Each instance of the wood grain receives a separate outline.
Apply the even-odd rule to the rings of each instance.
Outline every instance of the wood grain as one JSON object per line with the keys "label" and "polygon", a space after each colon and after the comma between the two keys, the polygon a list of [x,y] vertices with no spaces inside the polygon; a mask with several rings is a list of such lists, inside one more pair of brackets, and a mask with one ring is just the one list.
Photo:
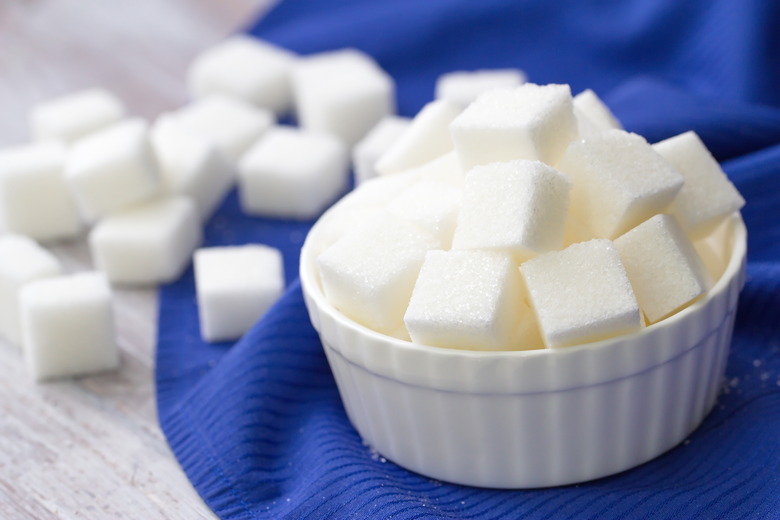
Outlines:
{"label": "wood grain", "polygon": [[[19,348],[0,341],[0,518],[7,519],[163,519],[215,518],[196,494],[173,457],[157,424],[153,380],[156,315],[156,292],[152,289],[116,289],[114,303],[122,363],[120,371],[71,380],[37,384],[27,375]],[[239,28],[271,5],[271,0],[1,0],[0,5],[0,148],[28,141],[27,113],[32,105],[51,97],[97,84],[118,93],[132,114],[150,118],[186,103],[185,70],[194,55]],[[84,239],[50,247],[71,273],[92,268]]]}

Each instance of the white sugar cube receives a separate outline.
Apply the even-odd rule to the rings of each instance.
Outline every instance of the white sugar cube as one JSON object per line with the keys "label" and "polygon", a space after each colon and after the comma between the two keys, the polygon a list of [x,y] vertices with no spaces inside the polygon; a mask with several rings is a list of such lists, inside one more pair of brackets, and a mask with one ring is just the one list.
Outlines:
{"label": "white sugar cube", "polygon": [[615,116],[597,95],[591,89],[586,89],[573,98],[574,113],[577,119],[580,136],[586,136],[595,133],[611,129],[622,129],[622,126]]}
{"label": "white sugar cube", "polygon": [[317,263],[324,292],[329,302],[348,317],[365,326],[381,333],[394,334],[403,327],[403,317],[418,274],[427,250],[439,248],[440,244],[433,235],[404,219],[388,215],[377,224],[346,235],[318,256]]}
{"label": "white sugar cube", "polygon": [[384,208],[389,201],[416,182],[422,179],[416,168],[408,171],[392,175],[372,178],[358,186],[356,189],[349,193],[339,202],[338,206],[340,210],[350,210],[354,208],[370,206]]}
{"label": "white sugar cube", "polygon": [[465,173],[462,168],[456,152],[452,151],[413,169],[413,170],[419,173],[421,179],[448,184],[461,189],[465,181]]}
{"label": "white sugar cube", "polygon": [[492,89],[516,87],[526,82],[527,78],[525,73],[518,69],[482,69],[471,71],[455,71],[444,74],[437,78],[435,89],[435,98],[447,100],[462,107],[466,106],[475,100],[483,93]]}
{"label": "white sugar cube", "polygon": [[305,131],[296,128],[280,126],[268,131],[265,137],[247,152],[239,164],[239,192],[242,209],[247,214],[272,216],[284,218],[309,219],[317,216],[346,189],[349,171],[348,153],[341,141],[334,136]]}
{"label": "white sugar cube", "polygon": [[41,143],[8,149],[0,150],[0,217],[7,231],[26,235],[41,241],[71,238],[77,236],[81,229],[81,220],[70,192],[66,184],[63,173],[66,157],[65,148],[59,144]]}
{"label": "white sugar cube", "polygon": [[706,292],[710,284],[709,276],[702,262],[689,239],[671,215],[659,214],[642,223],[615,240],[614,243],[618,250],[641,309],[650,325],[676,312]]}
{"label": "white sugar cube", "polygon": [[397,116],[385,116],[354,147],[352,153],[352,158],[356,185],[378,175],[375,166],[377,161],[393,143],[397,141],[409,126],[411,119]]}
{"label": "white sugar cube", "polygon": [[694,247],[705,266],[710,277],[714,281],[719,280],[725,271],[731,258],[733,250],[731,236],[733,238],[735,222],[734,218],[727,218],[715,227],[713,231],[697,239],[693,243]]}
{"label": "white sugar cube", "polygon": [[662,212],[672,201],[683,185],[683,179],[679,172],[653,149],[641,136],[618,130],[609,130],[573,143],[556,167],[570,176],[572,183],[571,211],[572,217],[582,219],[597,238],[615,238],[657,213]]}
{"label": "white sugar cube", "polygon": [[233,165],[214,144],[187,131],[171,116],[161,116],[152,128],[151,138],[159,166],[163,193],[170,195],[180,194],[190,197],[195,203],[202,221],[208,219],[214,212],[235,182],[235,171]]}
{"label": "white sugar cube", "polygon": [[114,369],[119,366],[119,355],[115,335],[110,290],[104,275],[92,272],[53,278],[32,282],[22,289],[20,298],[23,330],[23,351],[29,371],[37,380],[86,374]]}
{"label": "white sugar cube", "polygon": [[387,215],[387,211],[383,207],[375,205],[356,205],[345,209],[340,206],[337,211],[327,211],[318,222],[317,242],[312,245],[313,255],[318,255],[348,233],[356,232],[366,227],[378,225]]}
{"label": "white sugar cube", "polygon": [[421,180],[402,192],[387,204],[387,211],[399,217],[410,220],[419,226],[434,234],[445,249],[449,249],[451,243],[456,221],[460,206],[462,190],[444,183],[427,180]]}
{"label": "white sugar cube", "polygon": [[547,347],[563,347],[600,340],[638,330],[642,323],[639,306],[617,249],[610,240],[597,239],[572,245],[563,250],[546,253],[523,263],[521,269]]}
{"label": "white sugar cube", "polygon": [[207,50],[195,58],[188,71],[188,87],[193,98],[201,98],[216,94],[220,94],[236,97],[250,103],[273,111],[278,114],[286,113],[291,108],[292,96],[289,75],[296,57],[290,52],[265,41],[246,36],[233,36]]}
{"label": "white sugar cube", "polygon": [[313,131],[331,133],[341,138],[347,147],[353,147],[379,120],[395,112],[395,90],[393,81],[368,55],[354,48],[317,54],[301,59],[294,68],[292,73],[294,95],[298,119],[302,128]]}
{"label": "white sugar cube", "polygon": [[271,306],[282,295],[284,288],[284,276],[282,256],[278,249],[261,245],[247,245],[243,246],[202,248],[196,251],[194,257],[195,280],[201,335],[206,342],[234,340],[242,336]]}
{"label": "white sugar cube", "polygon": [[563,242],[563,236],[569,201],[570,182],[564,174],[539,161],[517,160],[475,167],[467,173],[463,191],[463,199],[453,239],[453,249],[491,249],[511,252],[520,261],[547,251],[560,248]]}
{"label": "white sugar cube", "polygon": [[521,293],[520,276],[515,263],[509,254],[492,251],[429,251],[421,268],[404,319],[408,331],[414,343],[442,347],[482,350],[508,350],[514,348],[519,340],[516,336],[517,324],[521,315]]}
{"label": "white sugar cube", "polygon": [[549,85],[541,86],[528,83],[515,88],[490,90],[481,95],[454,120],[450,127],[455,146],[464,169],[468,170],[477,165],[521,159],[540,160],[548,164],[555,164],[577,132],[570,89],[568,85]]}
{"label": "white sugar cube", "polygon": [[690,131],[655,144],[653,148],[675,167],[683,176],[685,183],[669,209],[691,236],[700,237],[710,232],[729,215],[738,210],[745,204],[744,200],[696,133]]}
{"label": "white sugar cube", "polygon": [[41,104],[34,108],[30,115],[31,132],[35,140],[57,140],[66,143],[71,143],[91,133],[95,132],[120,121],[125,115],[124,106],[116,96],[102,89],[91,89],[66,95]]}
{"label": "white sugar cube", "polygon": [[178,196],[154,201],[105,218],[90,232],[89,243],[96,266],[107,275],[111,283],[126,284],[153,284],[170,282],[178,278],[188,264],[192,254],[201,241],[201,226],[194,204],[190,199]]}
{"label": "white sugar cube", "polygon": [[425,163],[453,150],[453,145],[449,130],[449,126],[461,111],[461,107],[443,99],[426,104],[414,118],[406,131],[388,149],[379,159],[375,166],[377,172],[381,175],[399,172]]}
{"label": "white sugar cube", "polygon": [[230,159],[237,161],[246,150],[271,127],[275,124],[276,118],[271,111],[257,107],[241,100],[221,95],[213,95],[198,100],[174,113],[177,122],[188,131],[212,143]]}
{"label": "white sugar cube", "polygon": [[70,152],[65,171],[65,177],[82,214],[86,219],[91,221],[150,199],[159,192],[159,176],[157,164],[150,145],[147,124],[141,120],[134,119],[117,124],[85,138],[76,143]]}
{"label": "white sugar cube", "polygon": [[21,321],[19,306],[19,295],[21,288],[31,281],[61,275],[60,262],[48,251],[29,238],[21,235],[6,234],[0,238],[0,332],[8,340],[16,345],[21,345],[22,337]]}

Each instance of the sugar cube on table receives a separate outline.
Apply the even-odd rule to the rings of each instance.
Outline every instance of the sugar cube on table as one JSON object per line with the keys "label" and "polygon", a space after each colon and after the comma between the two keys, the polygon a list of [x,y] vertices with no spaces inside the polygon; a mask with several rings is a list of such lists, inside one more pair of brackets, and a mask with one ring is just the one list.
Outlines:
{"label": "sugar cube on table", "polygon": [[169,195],[181,194],[190,197],[196,204],[201,220],[207,220],[215,211],[235,182],[235,168],[223,153],[212,143],[186,130],[170,115],[162,115],[155,123],[151,132],[151,139],[159,167],[163,193]]}
{"label": "sugar cube on table", "polygon": [[573,101],[574,113],[577,119],[580,136],[586,136],[595,133],[611,129],[622,129],[622,125],[610,110],[596,94],[591,89],[587,89],[574,96]]}
{"label": "sugar cube on table", "polygon": [[383,154],[407,129],[411,120],[407,118],[398,116],[385,116],[355,145],[352,151],[352,159],[356,185],[378,175],[375,166],[377,161]]}
{"label": "sugar cube on table", "polygon": [[90,272],[35,281],[28,284],[21,291],[20,299],[23,334],[23,351],[28,369],[37,380],[88,374],[118,368],[119,356],[115,335],[110,288],[105,278],[101,273]]}
{"label": "sugar cube on table", "polygon": [[570,181],[565,175],[540,161],[516,160],[474,167],[466,175],[460,212],[458,216],[452,245],[453,249],[488,249],[508,251],[521,261],[543,252],[560,248],[563,243],[563,236],[569,202]]}
{"label": "sugar cube on table", "polygon": [[21,288],[31,281],[60,275],[62,270],[60,263],[54,255],[31,239],[23,235],[7,234],[0,237],[0,333],[13,344],[21,346],[22,338],[21,320],[19,306],[19,295]]}
{"label": "sugar cube on table", "polygon": [[349,169],[348,152],[340,140],[331,135],[312,132],[290,127],[279,126],[272,129],[254,146],[248,151],[239,164],[239,193],[242,210],[247,214],[299,219],[310,219],[316,217],[347,188]]}
{"label": "sugar cube on table", "polygon": [[683,178],[675,168],[655,151],[641,136],[614,129],[572,143],[556,167],[572,179],[571,216],[585,222],[596,238],[615,238],[652,216],[663,211],[671,203],[683,185]]}
{"label": "sugar cube on table", "polygon": [[430,346],[482,350],[507,350],[515,348],[519,340],[516,336],[518,321],[522,318],[520,274],[515,263],[508,253],[481,250],[469,251],[448,251],[435,250],[427,252],[403,320],[413,342]]}
{"label": "sugar cube on table", "polygon": [[518,69],[505,68],[507,69],[483,69],[471,71],[455,71],[443,74],[437,79],[435,89],[435,98],[448,100],[460,106],[465,107],[486,91],[498,88],[516,87],[526,82],[527,78],[525,73]]}
{"label": "sugar cube on table", "polygon": [[705,267],[687,236],[673,217],[666,214],[658,214],[613,241],[619,252],[640,307],[650,325],[676,312],[706,292],[711,283]]}
{"label": "sugar cube on table", "polygon": [[742,208],[746,202],[723,171],[720,166],[695,132],[690,131],[654,144],[653,148],[679,171],[685,179],[685,183],[670,207],[670,211],[692,237],[699,238],[711,231],[728,216]]}
{"label": "sugar cube on table", "polygon": [[281,115],[289,111],[292,103],[292,92],[289,75],[296,57],[293,53],[265,41],[242,35],[228,38],[197,56],[190,66],[187,78],[189,90],[192,97],[197,99],[216,94],[221,94],[238,98]]}
{"label": "sugar cube on table", "polygon": [[159,174],[157,164],[149,140],[147,123],[138,119],[133,119],[116,124],[81,140],[74,145],[69,155],[65,170],[65,178],[83,216],[90,221],[127,208],[150,199],[159,192]]}
{"label": "sugar cube on table", "polygon": [[110,281],[117,284],[146,285],[170,282],[178,278],[187,266],[195,249],[201,242],[201,224],[194,204],[189,198],[177,196],[152,201],[106,218],[97,224],[90,234],[89,243],[93,258],[98,269],[106,274]]}
{"label": "sugar cube on table", "polygon": [[403,327],[403,317],[417,277],[427,251],[441,246],[435,236],[404,219],[389,214],[375,225],[366,227],[343,237],[318,256],[317,264],[324,293],[329,302],[348,317],[361,324],[376,331],[387,334],[397,334]]}
{"label": "sugar cube on table", "polygon": [[397,216],[411,221],[437,236],[444,249],[449,249],[451,243],[456,221],[460,206],[462,190],[445,183],[428,180],[420,180],[399,194],[387,204],[387,211]]}
{"label": "sugar cube on table", "polygon": [[439,100],[431,102],[424,106],[411,122],[408,128],[385,152],[378,160],[375,165],[376,171],[382,175],[399,172],[426,163],[454,149],[449,129],[449,125],[461,111],[460,107],[447,100]]}
{"label": "sugar cube on table", "polygon": [[276,120],[273,112],[255,106],[235,98],[217,94],[199,99],[173,113],[173,115],[182,128],[212,143],[230,159],[235,161],[269,129],[275,124]]}
{"label": "sugar cube on table", "polygon": [[50,142],[29,145],[0,150],[0,219],[7,231],[26,235],[38,240],[44,241],[73,238],[78,235],[82,227],[81,219],[72,196],[65,181],[64,172],[66,153],[64,146]]}
{"label": "sugar cube on table", "polygon": [[292,78],[295,104],[299,123],[303,129],[337,135],[350,148],[383,118],[395,112],[395,87],[392,79],[366,54],[355,49],[344,49],[312,55],[299,60],[293,70]]}
{"label": "sugar cube on table", "polygon": [[37,140],[56,140],[68,144],[88,135],[120,121],[125,115],[125,110],[121,101],[114,95],[106,90],[95,88],[65,95],[38,105],[30,112],[30,125],[33,138]]}
{"label": "sugar cube on table", "polygon": [[537,160],[554,165],[563,154],[570,141],[576,136],[577,128],[569,85],[539,85],[528,83],[517,87],[491,90],[482,94],[453,121],[450,128],[455,147],[465,170],[488,163],[521,159]]}
{"label": "sugar cube on table", "polygon": [[565,249],[546,253],[523,263],[520,268],[547,347],[563,347],[596,341],[638,330],[642,326],[641,312],[618,251],[611,241],[604,239],[595,239],[590,241],[574,244]]}
{"label": "sugar cube on table", "polygon": [[195,280],[201,335],[204,340],[210,342],[234,340],[240,337],[268,310],[284,291],[284,276],[282,255],[278,249],[261,245],[202,248],[196,251],[194,257]]}

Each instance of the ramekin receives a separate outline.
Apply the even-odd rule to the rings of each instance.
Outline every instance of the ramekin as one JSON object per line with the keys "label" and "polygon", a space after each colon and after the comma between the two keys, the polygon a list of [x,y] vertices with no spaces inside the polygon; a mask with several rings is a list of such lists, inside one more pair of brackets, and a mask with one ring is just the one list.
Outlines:
{"label": "ramekin", "polygon": [[747,232],[738,212],[729,221],[724,273],[705,297],[673,316],[632,335],[568,348],[506,352],[467,351],[423,346],[379,334],[345,317],[327,301],[321,289],[315,259],[321,224],[315,224],[302,248],[300,278],[309,315],[319,335],[350,421],[365,441],[388,459],[405,468],[434,479],[466,485],[497,488],[534,488],[578,483],[624,471],[659,456],[685,439],[701,422],[714,405],[723,378],[740,290],[744,283]]}

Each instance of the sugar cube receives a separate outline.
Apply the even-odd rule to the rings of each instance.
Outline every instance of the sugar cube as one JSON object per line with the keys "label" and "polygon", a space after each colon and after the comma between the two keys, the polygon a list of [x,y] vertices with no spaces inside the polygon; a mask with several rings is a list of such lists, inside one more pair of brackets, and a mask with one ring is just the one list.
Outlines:
{"label": "sugar cube", "polygon": [[425,163],[453,150],[452,139],[449,132],[449,126],[462,109],[458,106],[446,100],[438,100],[427,104],[414,118],[408,128],[386,151],[378,160],[375,166],[378,173],[382,175],[399,172]]}
{"label": "sugar cube", "polygon": [[465,173],[462,168],[456,152],[452,151],[413,169],[420,175],[421,179],[448,184],[458,188],[462,188],[465,181]]}
{"label": "sugar cube", "polygon": [[344,209],[369,206],[378,206],[383,207],[398,194],[422,178],[419,169],[413,169],[408,171],[392,175],[375,177],[361,184],[354,190],[346,195],[339,203],[339,208]]}
{"label": "sugar cube", "polygon": [[397,141],[409,126],[411,119],[398,116],[385,116],[353,147],[352,158],[356,185],[378,175],[375,166],[377,161],[392,144]]}
{"label": "sugar cube", "polygon": [[418,274],[427,250],[439,248],[441,245],[432,234],[418,227],[409,221],[387,214],[377,225],[366,227],[343,237],[318,256],[317,263],[324,292],[329,302],[348,317],[365,326],[382,333],[394,334],[403,327],[403,317]]}
{"label": "sugar cube", "polygon": [[712,230],[729,215],[738,210],[744,205],[745,201],[723,171],[715,159],[695,132],[690,131],[654,144],[653,148],[679,171],[685,180],[684,185],[670,207],[670,211],[689,234],[696,238],[704,236]]}
{"label": "sugar cube", "polygon": [[356,205],[346,209],[340,208],[336,211],[327,211],[318,221],[318,231],[316,235],[317,242],[311,246],[315,256],[318,255],[337,241],[348,234],[362,229],[369,226],[374,226],[378,224],[387,216],[386,208],[376,205]]}
{"label": "sugar cube", "polygon": [[454,143],[464,169],[468,170],[477,165],[520,159],[539,160],[553,166],[562,155],[577,131],[569,85],[549,85],[541,86],[528,83],[518,87],[490,90],[481,95],[454,120],[450,127]]}
{"label": "sugar cube", "polygon": [[173,117],[164,115],[155,122],[151,132],[151,140],[159,165],[163,193],[170,195],[180,194],[190,197],[196,204],[200,217],[204,221],[210,217],[224,198],[235,182],[235,173],[233,165],[213,143],[187,131]]}
{"label": "sugar cube", "polygon": [[518,69],[483,69],[471,71],[455,71],[443,74],[437,79],[435,89],[435,98],[447,100],[460,106],[465,107],[476,99],[483,93],[492,89],[516,87],[526,82],[527,78],[525,73]]}
{"label": "sugar cube", "polygon": [[107,275],[112,284],[153,284],[173,281],[179,276],[188,264],[192,254],[201,241],[201,226],[194,204],[189,198],[178,196],[153,201],[105,218],[90,232],[89,243],[96,266]]}
{"label": "sugar cube", "polygon": [[41,241],[72,238],[79,234],[82,226],[81,220],[70,192],[66,184],[63,173],[66,157],[66,150],[62,145],[51,143],[41,143],[7,149],[0,151],[0,217],[7,231],[26,235]]}
{"label": "sugar cube", "polygon": [[403,320],[414,343],[442,347],[482,350],[508,350],[514,348],[519,340],[516,336],[518,320],[521,316],[521,295],[520,276],[515,263],[509,254],[493,251],[446,251],[435,250],[427,252]]}
{"label": "sugar cube", "polygon": [[72,149],[65,170],[65,178],[84,217],[90,221],[124,209],[152,198],[159,190],[159,175],[157,165],[149,141],[147,124],[138,118],[117,124],[85,138],[76,143]]}
{"label": "sugar cube", "polygon": [[638,330],[642,323],[639,306],[617,249],[611,241],[604,239],[595,239],[590,241],[574,244],[563,250],[546,253],[523,263],[521,269],[547,347],[562,347],[600,340]]}
{"label": "sugar cube", "polygon": [[215,94],[198,100],[174,113],[177,122],[188,131],[212,143],[230,159],[237,161],[246,150],[269,129],[275,124],[276,118],[270,110],[260,108],[235,98]]}
{"label": "sugar cube", "polygon": [[597,95],[591,89],[587,89],[577,94],[573,99],[573,103],[574,113],[578,123],[579,135],[584,137],[591,134],[611,129],[622,129],[622,126],[615,116]]}
{"label": "sugar cube", "polygon": [[7,234],[0,237],[0,332],[8,340],[16,345],[21,345],[22,337],[21,321],[19,306],[19,295],[21,288],[31,281],[60,275],[62,270],[59,261],[48,251],[26,236],[11,234]]}
{"label": "sugar cube", "polygon": [[341,141],[332,135],[316,133],[289,127],[280,126],[268,131],[265,137],[247,152],[239,164],[239,192],[241,205],[244,212],[254,215],[264,215],[284,218],[309,219],[316,217],[341,193],[346,190],[349,170],[348,153]]}
{"label": "sugar cube", "polygon": [[20,299],[23,333],[23,351],[29,371],[37,380],[86,374],[113,369],[119,366],[119,355],[115,337],[110,289],[103,274],[91,272],[40,280],[27,284],[21,291]]}
{"label": "sugar cube", "polygon": [[445,249],[449,249],[451,242],[460,205],[462,190],[445,183],[428,180],[420,180],[398,195],[387,204],[387,211],[399,217],[410,220],[419,226],[434,234]]}
{"label": "sugar cube", "polygon": [[232,96],[279,114],[287,113],[291,107],[292,97],[289,75],[296,57],[293,53],[267,42],[247,36],[233,36],[207,50],[195,58],[188,71],[188,85],[192,97],[197,99],[216,94]]}
{"label": "sugar cube", "polygon": [[201,335],[206,342],[234,340],[242,336],[271,306],[281,295],[284,289],[284,276],[282,256],[279,250],[268,246],[258,245],[201,248],[194,253],[194,265],[196,289]]}
{"label": "sugar cube", "polygon": [[95,132],[120,121],[125,116],[125,110],[123,104],[116,96],[105,90],[94,88],[62,96],[39,105],[33,109],[30,115],[31,132],[35,140],[55,140],[67,143],[71,143],[91,133]]}
{"label": "sugar cube", "polygon": [[693,244],[696,251],[703,262],[712,281],[720,280],[731,258],[733,250],[733,245],[731,239],[733,236],[735,223],[734,218],[727,218],[716,226],[714,230],[707,234],[694,240]]}
{"label": "sugar cube", "polygon": [[613,241],[619,252],[638,302],[648,322],[652,324],[676,312],[706,292],[710,284],[709,275],[689,239],[671,215],[659,214],[649,219]]}
{"label": "sugar cube", "polygon": [[663,211],[672,201],[683,185],[683,179],[679,172],[653,149],[641,136],[614,129],[572,143],[557,166],[559,170],[569,175],[572,181],[571,208],[572,217],[586,222],[595,237],[612,239],[622,234],[655,214]]}
{"label": "sugar cube", "polygon": [[395,90],[393,81],[368,55],[354,48],[316,54],[302,59],[294,67],[292,76],[294,96],[299,122],[302,128],[313,131],[331,133],[341,138],[346,146],[351,147],[361,139],[379,120],[395,112]]}
{"label": "sugar cube", "polygon": [[561,247],[569,201],[570,182],[564,174],[539,161],[517,160],[474,167],[467,173],[463,190],[462,206],[458,217],[453,240],[453,249],[492,249],[509,251],[519,262],[540,253]]}

